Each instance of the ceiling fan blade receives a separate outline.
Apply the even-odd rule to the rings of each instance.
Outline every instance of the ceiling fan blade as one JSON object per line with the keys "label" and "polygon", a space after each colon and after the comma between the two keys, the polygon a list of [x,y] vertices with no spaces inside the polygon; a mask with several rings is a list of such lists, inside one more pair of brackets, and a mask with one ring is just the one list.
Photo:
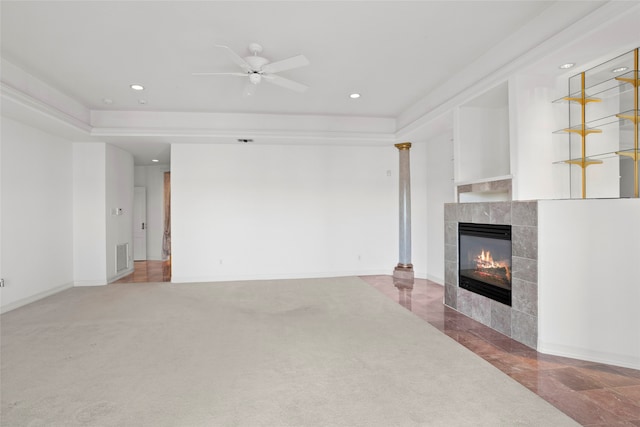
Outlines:
{"label": "ceiling fan blade", "polygon": [[310,64],[310,61],[303,55],[299,55],[290,58],[267,64],[261,70],[267,73],[274,73],[278,72],[292,69],[305,66]]}
{"label": "ceiling fan blade", "polygon": [[301,93],[306,91],[309,87],[305,85],[276,75],[268,74],[263,74],[262,76],[267,82],[287,88]]}
{"label": "ceiling fan blade", "polygon": [[228,47],[223,45],[214,45],[217,47],[225,49],[230,59],[238,65],[244,70],[248,72],[249,71],[251,71],[251,67],[249,63],[248,63],[241,57],[238,54]]}
{"label": "ceiling fan blade", "polygon": [[192,73],[193,76],[201,76],[220,75],[229,75],[236,76],[247,77],[247,73],[235,72],[199,72],[195,73]]}
{"label": "ceiling fan blade", "polygon": [[254,95],[258,85],[251,82],[252,81],[247,81],[247,82],[244,87],[243,92],[243,96],[245,97],[249,97],[253,95]]}

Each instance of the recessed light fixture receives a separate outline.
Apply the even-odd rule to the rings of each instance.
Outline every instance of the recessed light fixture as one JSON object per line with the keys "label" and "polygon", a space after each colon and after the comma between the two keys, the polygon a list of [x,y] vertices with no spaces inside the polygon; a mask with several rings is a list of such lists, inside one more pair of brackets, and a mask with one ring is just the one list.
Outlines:
{"label": "recessed light fixture", "polygon": [[358,93],[352,93],[348,96],[352,99],[356,99],[360,97],[361,95]]}
{"label": "recessed light fixture", "polygon": [[147,103],[148,102],[144,99],[139,99],[138,102],[139,104],[143,105]]}
{"label": "recessed light fixture", "polygon": [[129,86],[131,87],[130,88],[137,91],[141,91],[145,89],[144,88],[142,85],[138,84],[133,84]]}
{"label": "recessed light fixture", "polygon": [[566,63],[559,66],[560,69],[567,69],[571,68],[575,66],[575,63]]}
{"label": "recessed light fixture", "polygon": [[159,160],[157,159],[152,159],[151,161],[155,163],[159,162]]}
{"label": "recessed light fixture", "polygon": [[619,67],[614,69],[613,68],[612,73],[618,73],[628,70],[628,67]]}

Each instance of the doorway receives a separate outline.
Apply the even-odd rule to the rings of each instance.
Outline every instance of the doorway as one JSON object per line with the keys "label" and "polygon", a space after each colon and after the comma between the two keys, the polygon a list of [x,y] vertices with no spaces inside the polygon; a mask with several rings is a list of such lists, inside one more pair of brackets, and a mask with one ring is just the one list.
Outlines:
{"label": "doorway", "polygon": [[134,194],[134,272],[113,283],[171,282],[171,205],[170,172],[156,169],[149,172],[146,181],[147,187],[134,187]]}

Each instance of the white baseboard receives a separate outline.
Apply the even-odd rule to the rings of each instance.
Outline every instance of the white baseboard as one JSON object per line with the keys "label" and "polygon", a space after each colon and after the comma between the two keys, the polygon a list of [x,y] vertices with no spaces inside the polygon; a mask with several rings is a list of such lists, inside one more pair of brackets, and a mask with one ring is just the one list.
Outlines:
{"label": "white baseboard", "polygon": [[102,280],[81,280],[79,281],[75,281],[74,284],[75,287],[94,286],[103,286],[107,284],[107,282]]}
{"label": "white baseboard", "polygon": [[617,354],[599,351],[593,349],[577,348],[570,346],[542,342],[538,340],[538,346],[537,351],[541,353],[558,356],[618,366],[640,370],[640,357],[636,356]]}
{"label": "white baseboard", "polygon": [[7,305],[0,307],[0,313],[5,313],[18,308],[37,301],[52,295],[73,287],[75,285],[72,283],[67,283],[62,285],[36,294],[16,301]]}
{"label": "white baseboard", "polygon": [[192,283],[215,282],[247,281],[252,280],[279,280],[294,279],[317,278],[344,277],[378,275],[386,275],[390,276],[394,273],[392,268],[388,270],[347,271],[321,272],[316,272],[300,274],[281,274],[231,275],[209,276],[203,276],[193,277],[172,275],[171,283]]}
{"label": "white baseboard", "polygon": [[133,273],[135,269],[135,268],[132,264],[132,266],[118,274],[108,279],[108,282],[111,283],[120,279],[128,275]]}
{"label": "white baseboard", "polygon": [[427,275],[427,280],[429,280],[438,284],[442,286],[444,286],[445,281],[444,280],[443,278],[434,276],[432,275]]}

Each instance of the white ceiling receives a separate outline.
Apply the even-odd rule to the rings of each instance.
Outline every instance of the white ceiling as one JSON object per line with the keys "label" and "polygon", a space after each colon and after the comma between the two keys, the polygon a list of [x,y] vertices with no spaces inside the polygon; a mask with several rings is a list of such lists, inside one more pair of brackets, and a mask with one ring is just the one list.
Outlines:
{"label": "white ceiling", "polygon": [[[490,55],[494,57],[492,64],[498,67],[525,51],[536,46],[603,4],[599,1],[534,1],[203,1],[1,1],[2,58],[71,97],[91,111],[107,111],[274,114],[387,118],[396,119],[443,86],[457,90],[450,77],[463,74],[476,81],[485,75],[474,75],[473,65]],[[192,71],[238,71],[222,50],[213,45],[224,44],[245,56],[249,42],[258,42],[265,48],[262,55],[274,61],[303,53],[310,61],[310,66],[284,72],[280,75],[308,85],[311,89],[302,94],[276,86],[262,83],[253,97],[241,97],[244,82],[241,78],[228,76],[194,77]],[[134,148],[125,137],[113,140],[134,152],[138,164],[145,164],[150,152],[166,148],[171,139],[156,142],[148,137]],[[133,82],[145,85],[145,91],[135,93],[129,87]],[[361,99],[353,100],[347,96],[353,92],[362,93]],[[104,104],[105,97],[112,100],[112,104]]]}

